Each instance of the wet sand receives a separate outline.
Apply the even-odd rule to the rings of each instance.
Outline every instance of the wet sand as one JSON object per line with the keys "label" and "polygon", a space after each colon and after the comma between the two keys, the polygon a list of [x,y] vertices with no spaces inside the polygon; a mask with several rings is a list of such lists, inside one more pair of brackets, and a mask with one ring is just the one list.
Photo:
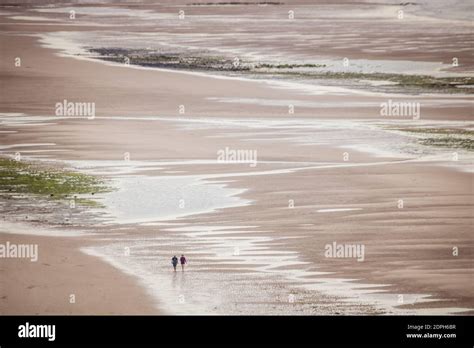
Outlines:
{"label": "wet sand", "polygon": [[[18,273],[10,272],[19,266],[14,260],[2,261],[2,270],[7,275],[7,298],[1,311],[7,313],[189,313],[290,314],[451,313],[472,310],[473,300],[469,285],[472,281],[472,175],[446,166],[453,164],[447,157],[425,163],[423,158],[378,157],[353,149],[347,150],[345,138],[336,138],[326,143],[300,145],[284,137],[289,135],[264,123],[251,127],[236,123],[232,126],[212,124],[200,129],[191,119],[283,120],[288,117],[288,106],[218,102],[219,98],[307,102],[317,102],[334,105],[298,108],[296,117],[303,119],[331,119],[344,125],[347,119],[379,119],[379,104],[388,97],[337,91],[316,95],[290,88],[254,81],[216,78],[171,71],[155,71],[105,65],[101,63],[56,56],[55,51],[41,47],[37,38],[19,35],[72,28],[15,24],[14,20],[6,19],[0,39],[2,50],[1,80],[4,92],[0,98],[0,111],[54,117],[54,104],[63,99],[96,102],[98,116],[94,119],[53,119],[40,126],[11,124],[1,127],[16,133],[2,134],[2,145],[52,143],[52,148],[65,150],[52,155],[42,146],[31,147],[55,161],[122,161],[124,152],[130,152],[133,161],[185,161],[185,165],[159,164],[152,170],[129,173],[159,178],[164,175],[200,175],[243,191],[239,196],[252,204],[178,219],[179,227],[194,227],[201,235],[173,231],[173,225],[116,224],[95,226],[96,240],[79,237],[72,239],[36,237],[1,236],[13,240],[40,242],[44,262],[58,267],[53,277],[48,267],[32,270],[43,262],[29,264]],[[216,160],[216,151],[225,147],[258,149],[259,166],[196,164],[193,160]],[[453,97],[441,96],[454,102],[448,107],[429,106],[423,109],[423,120],[472,120],[472,109]],[[335,241],[342,243],[363,243],[366,248],[365,260],[324,258],[324,246]],[[169,255],[183,251],[191,261],[187,277],[171,278],[168,261]],[[37,282],[46,287],[33,300],[25,302],[31,283],[22,289],[23,279],[33,272],[40,277]],[[80,298],[88,295],[89,301],[73,307],[56,299],[67,293],[75,285]],[[137,251],[128,263],[117,257],[126,245]],[[346,103],[365,102],[374,103],[372,107],[337,106],[341,99]],[[368,288],[380,284],[388,292],[378,297]],[[218,230],[208,235],[210,227],[232,226],[230,235]],[[71,270],[84,264],[80,278],[71,278]],[[22,56],[23,68],[15,68],[11,63],[16,56]],[[182,294],[186,297],[185,306],[178,307],[176,297]],[[297,307],[287,302],[289,294],[295,294]],[[168,119],[137,119],[138,116],[160,116]],[[72,254],[66,263],[60,258],[66,250]],[[129,274],[125,275],[103,262],[101,258]],[[49,277],[62,286],[50,289]],[[432,295],[436,302],[423,302],[424,295]],[[178,113],[178,105],[186,105],[185,116]],[[440,96],[422,96],[423,101],[437,100]],[[342,160],[344,151],[349,151],[350,162]],[[404,199],[404,209],[397,208],[398,199]],[[12,147],[3,153],[9,155],[20,148]],[[326,211],[332,209],[360,209],[335,212]],[[336,279],[354,279],[338,285]],[[459,247],[459,256],[453,256],[452,249]],[[288,200],[293,200],[295,208],[288,208]],[[84,255],[78,248],[100,258]],[[340,299],[356,294],[348,302]],[[130,292],[132,300],[123,300]],[[178,120],[189,116],[189,122]],[[249,175],[260,171],[265,175]],[[158,301],[159,310],[152,304]]]}
{"label": "wet sand", "polygon": [[[1,46],[7,48],[2,51],[2,82],[9,86],[0,98],[0,104],[3,112],[7,112],[54,116],[56,103],[64,101],[95,102],[97,116],[230,117],[248,118],[277,117],[286,118],[290,116],[326,118],[380,119],[380,104],[390,99],[417,102],[422,105],[422,119],[448,120],[470,120],[470,109],[466,107],[466,97],[461,95],[448,98],[429,94],[412,96],[388,95],[324,86],[305,85],[296,81],[281,81],[268,79],[261,81],[217,76],[212,78],[202,74],[162,70],[155,71],[118,64],[106,66],[85,60],[65,59],[52,54],[51,50],[42,48],[37,38],[27,36],[52,31],[72,30],[70,27],[57,26],[53,28],[38,26],[25,26],[20,23],[14,26],[2,24]],[[23,57],[23,68],[16,68],[14,64],[16,57]],[[289,114],[289,105],[294,105],[294,114]],[[397,115],[385,119],[398,120]],[[180,113],[180,106],[184,106],[184,113]],[[11,40],[15,41],[14,45],[10,44]],[[14,21],[7,19],[6,23]],[[43,88],[46,83],[49,88]]]}

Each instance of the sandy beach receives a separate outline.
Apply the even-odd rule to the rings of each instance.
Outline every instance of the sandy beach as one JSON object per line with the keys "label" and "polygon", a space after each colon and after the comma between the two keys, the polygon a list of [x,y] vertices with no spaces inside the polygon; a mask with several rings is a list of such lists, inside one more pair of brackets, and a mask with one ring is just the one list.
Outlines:
{"label": "sandy beach", "polygon": [[[51,238],[40,236],[1,234],[1,243],[7,242],[18,244],[37,244],[40,251],[37,262],[32,262],[27,259],[8,259],[2,260],[2,300],[0,304],[1,313],[9,315],[40,314],[48,315],[57,314],[72,314],[81,315],[94,313],[99,315],[136,314],[159,314],[157,307],[153,305],[153,301],[136,283],[131,277],[124,276],[120,271],[105,263],[99,262],[93,257],[88,256],[79,251],[79,247],[87,243],[83,238],[79,242],[71,238]],[[16,226],[14,232],[22,232],[21,226]]]}
{"label": "sandy beach", "polygon": [[[393,35],[398,7],[388,2],[359,4],[301,1],[280,6],[194,6],[168,2],[114,5],[2,6],[0,10],[1,83],[0,106],[0,154],[4,159],[19,156],[25,162],[101,178],[111,190],[78,194],[87,204],[70,207],[71,198],[7,191],[0,196],[0,243],[36,244],[39,250],[39,261],[1,258],[0,314],[299,314],[324,315],[377,314],[473,314],[473,207],[472,146],[473,112],[472,89],[442,79],[455,78],[471,81],[474,65],[469,27],[460,7],[442,19],[419,7],[404,8],[406,23]],[[183,56],[218,57],[251,65],[260,59],[267,68],[248,70],[182,67]],[[116,48],[152,51],[155,66],[118,62],[116,57],[94,57],[91,51]],[[94,117],[58,115],[56,105],[64,101],[95,103]],[[381,104],[400,101],[422,105],[419,114],[381,116]],[[363,247],[363,255],[328,255],[328,248],[340,245]],[[170,258],[184,253],[190,261],[185,272],[172,272]],[[347,56],[354,65],[342,79],[336,64]],[[279,16],[288,17],[288,10],[297,13],[293,24],[278,25]],[[364,33],[363,20],[377,17],[376,30]],[[431,83],[419,77],[416,85],[402,74],[441,78]],[[226,156],[236,149],[248,156],[242,162]],[[454,51],[461,64],[457,70],[451,64]],[[313,25],[313,36],[305,38],[307,25]],[[67,18],[72,7],[77,12],[74,22]],[[177,18],[180,7],[185,8],[186,19]],[[167,69],[171,54],[177,66]],[[416,30],[424,30],[425,37],[416,39]],[[69,303],[69,295],[75,294],[76,303]],[[448,28],[439,36],[436,27]],[[357,8],[352,18],[346,10]],[[340,29],[343,22],[353,31]],[[317,37],[327,29],[329,37]]]}

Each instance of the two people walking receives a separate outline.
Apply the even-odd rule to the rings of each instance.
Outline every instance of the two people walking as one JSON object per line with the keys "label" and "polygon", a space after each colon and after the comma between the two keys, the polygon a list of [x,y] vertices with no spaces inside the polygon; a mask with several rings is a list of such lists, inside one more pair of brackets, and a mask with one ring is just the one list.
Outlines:
{"label": "two people walking", "polygon": [[[182,271],[184,271],[184,267],[187,262],[187,261],[184,255],[181,255],[180,259],[179,260],[180,263],[182,268]],[[178,263],[178,259],[176,255],[174,255],[171,261],[175,272]]]}

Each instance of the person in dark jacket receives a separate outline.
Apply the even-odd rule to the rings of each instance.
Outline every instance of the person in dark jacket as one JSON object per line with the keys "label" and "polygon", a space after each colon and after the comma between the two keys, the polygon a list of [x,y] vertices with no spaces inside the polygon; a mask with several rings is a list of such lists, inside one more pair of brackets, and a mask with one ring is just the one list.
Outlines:
{"label": "person in dark jacket", "polygon": [[175,256],[177,255],[173,256],[171,262],[173,266],[174,270],[175,272],[176,270],[176,269],[178,262],[178,258]]}

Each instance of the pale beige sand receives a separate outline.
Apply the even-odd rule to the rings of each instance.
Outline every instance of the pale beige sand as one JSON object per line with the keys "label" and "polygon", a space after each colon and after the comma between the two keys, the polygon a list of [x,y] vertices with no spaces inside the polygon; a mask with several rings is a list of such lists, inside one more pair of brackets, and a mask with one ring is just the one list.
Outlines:
{"label": "pale beige sand", "polygon": [[[4,244],[8,241],[12,244],[37,244],[39,258],[37,262],[32,262],[26,258],[2,258],[0,262],[1,266],[1,284],[0,313],[5,314],[40,314],[44,315],[61,314],[159,314],[159,310],[142,288],[138,286],[132,277],[128,276],[111,266],[81,252],[78,248],[88,244],[84,239],[7,234],[0,234],[0,243]],[[71,294],[75,295],[75,303],[70,303]]]}

